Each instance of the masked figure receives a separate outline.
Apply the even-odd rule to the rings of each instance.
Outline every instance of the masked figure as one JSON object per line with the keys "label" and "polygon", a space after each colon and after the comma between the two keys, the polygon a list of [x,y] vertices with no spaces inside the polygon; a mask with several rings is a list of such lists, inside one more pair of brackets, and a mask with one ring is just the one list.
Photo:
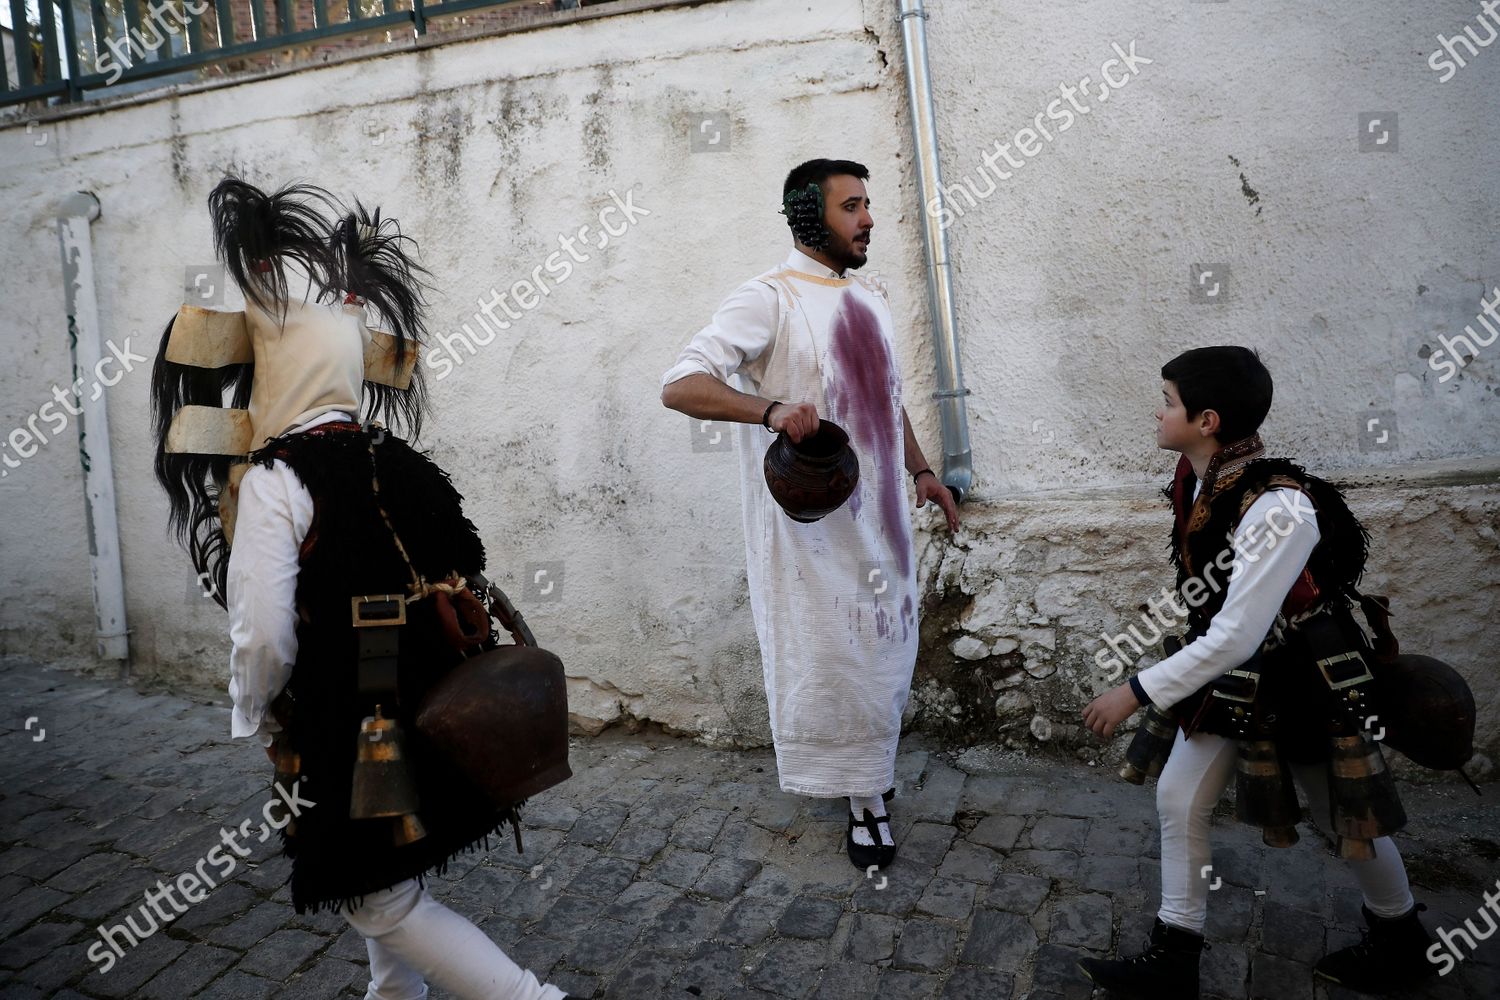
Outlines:
{"label": "masked figure", "polygon": [[242,313],[183,307],[166,329],[153,374],[158,476],[169,496],[172,520],[207,591],[230,612],[232,736],[260,741],[276,762],[285,851],[292,861],[291,892],[296,911],[339,910],[367,941],[371,969],[370,1000],[425,998],[428,980],[461,997],[561,998],[564,994],[516,966],[481,930],[427,895],[420,882],[519,817],[515,802],[496,802],[424,739],[415,718],[429,692],[474,649],[493,641],[481,599],[485,550],[447,474],[372,418],[401,424],[415,436],[424,406],[417,355],[423,332],[421,270],[395,222],[360,207],[328,217],[335,204],[321,189],[291,186],[270,195],[230,177],[209,198],[218,257],[246,298]]}

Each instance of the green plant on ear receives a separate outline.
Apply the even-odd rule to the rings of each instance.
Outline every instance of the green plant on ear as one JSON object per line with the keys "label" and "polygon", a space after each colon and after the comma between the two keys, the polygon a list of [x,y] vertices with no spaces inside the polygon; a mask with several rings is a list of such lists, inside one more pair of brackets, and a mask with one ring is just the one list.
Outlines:
{"label": "green plant on ear", "polygon": [[802,188],[785,192],[781,214],[785,215],[797,241],[814,250],[824,249],[830,241],[830,234],[823,220],[825,205],[820,183],[812,182]]}

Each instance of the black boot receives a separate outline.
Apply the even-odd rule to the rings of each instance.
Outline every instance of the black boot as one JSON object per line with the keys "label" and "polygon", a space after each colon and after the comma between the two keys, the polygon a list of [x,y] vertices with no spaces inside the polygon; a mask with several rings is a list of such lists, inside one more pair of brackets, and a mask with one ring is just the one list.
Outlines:
{"label": "black boot", "polygon": [[1199,996],[1199,961],[1201,953],[1207,946],[1202,936],[1166,924],[1158,918],[1154,922],[1147,950],[1139,955],[1122,960],[1080,959],[1077,965],[1093,983],[1123,996],[1147,998],[1151,1000],[1196,1000]]}
{"label": "black boot", "polygon": [[1362,934],[1361,942],[1327,955],[1315,965],[1315,976],[1358,992],[1382,994],[1411,987],[1435,974],[1438,968],[1425,955],[1433,940],[1420,922],[1418,912],[1426,909],[1425,904],[1418,904],[1402,916],[1395,918],[1380,918],[1363,905],[1361,909],[1368,927]]}

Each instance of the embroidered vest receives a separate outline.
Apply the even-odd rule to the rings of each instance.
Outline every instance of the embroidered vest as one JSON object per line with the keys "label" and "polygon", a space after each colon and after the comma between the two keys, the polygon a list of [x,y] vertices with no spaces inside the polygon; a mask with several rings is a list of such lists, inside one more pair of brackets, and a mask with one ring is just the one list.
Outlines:
{"label": "embroidered vest", "polygon": [[[1251,505],[1270,489],[1287,488],[1299,490],[1308,500],[1290,511],[1274,525],[1261,525],[1258,530],[1261,539],[1310,508],[1314,511],[1321,538],[1296,585],[1283,603],[1282,614],[1287,621],[1332,602],[1354,600],[1354,586],[1364,571],[1369,535],[1354,516],[1338,488],[1286,459],[1258,459],[1216,478],[1213,490],[1192,500],[1196,478],[1185,461],[1166,494],[1173,503],[1175,516],[1169,552],[1177,572],[1177,588],[1189,610],[1190,635],[1202,635],[1225,601],[1233,536]],[[1195,576],[1205,584],[1184,591]]]}

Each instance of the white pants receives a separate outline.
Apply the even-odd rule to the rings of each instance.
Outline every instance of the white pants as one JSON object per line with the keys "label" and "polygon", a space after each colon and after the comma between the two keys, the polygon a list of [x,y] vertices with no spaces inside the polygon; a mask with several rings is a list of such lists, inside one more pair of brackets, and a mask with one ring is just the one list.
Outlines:
{"label": "white pants", "polygon": [[[1158,915],[1164,923],[1200,934],[1205,926],[1210,882],[1200,873],[1212,862],[1209,838],[1212,811],[1233,777],[1237,758],[1237,742],[1219,736],[1200,732],[1185,740],[1179,727],[1172,750],[1157,783],[1157,804],[1161,827],[1161,868],[1162,902]],[[1379,917],[1399,917],[1414,906],[1404,865],[1394,842],[1387,836],[1373,840],[1375,859],[1347,861],[1363,893],[1365,905]],[[1325,766],[1291,764],[1294,780],[1303,789],[1314,822],[1327,834],[1329,823],[1329,796]]]}
{"label": "white pants", "polygon": [[364,1000],[425,1000],[428,994],[426,980],[465,1000],[561,1000],[566,995],[556,987],[540,984],[534,974],[519,967],[474,924],[435,901],[412,879],[367,896],[359,907],[345,914],[350,925],[366,939],[372,977]]}

